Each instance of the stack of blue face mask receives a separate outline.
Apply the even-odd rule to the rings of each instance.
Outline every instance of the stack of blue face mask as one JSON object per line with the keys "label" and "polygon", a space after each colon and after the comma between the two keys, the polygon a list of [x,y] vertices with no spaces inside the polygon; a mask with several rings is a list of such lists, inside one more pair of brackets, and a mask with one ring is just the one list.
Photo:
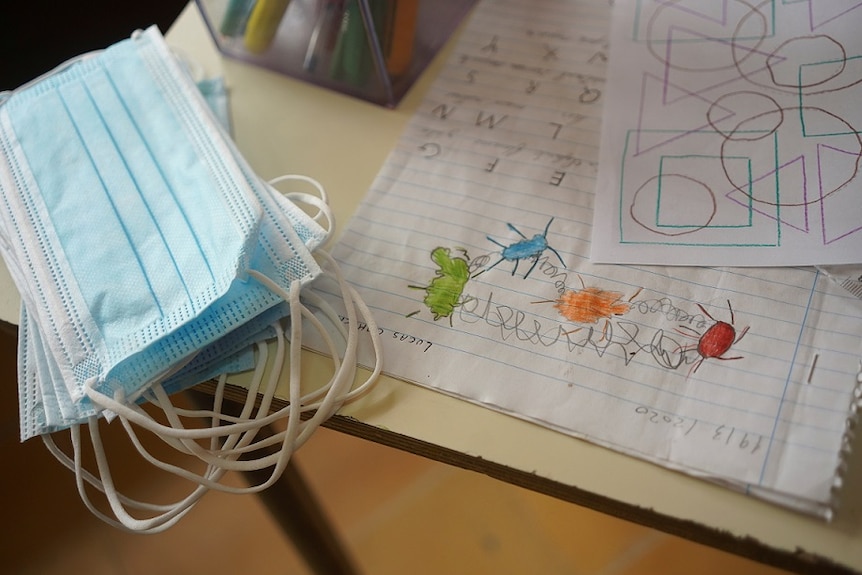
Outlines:
{"label": "stack of blue face mask", "polygon": [[[0,249],[23,300],[19,336],[19,386],[21,439],[42,435],[52,452],[77,473],[79,489],[86,504],[107,521],[137,531],[158,531],[175,523],[208,488],[220,488],[219,479],[226,470],[276,467],[270,485],[296,447],[351,394],[356,344],[355,327],[342,333],[345,346],[339,347],[298,296],[314,297],[307,285],[324,272],[314,257],[333,226],[324,197],[303,193],[281,194],[251,171],[207,106],[200,92],[167,48],[154,27],[97,54],[82,57],[0,99]],[[118,418],[141,453],[157,466],[198,484],[188,498],[171,506],[152,506],[127,499],[116,493],[101,446],[97,417]],[[249,401],[239,418],[228,418],[215,412],[182,412],[173,408],[166,396],[219,374],[248,369],[265,361],[267,338],[276,340],[276,369],[264,384],[262,369],[256,370]],[[334,377],[321,396],[301,397],[298,380],[300,317],[307,317],[326,339],[335,359]],[[156,460],[136,441],[136,426],[157,434],[178,450],[208,464],[201,476]],[[279,418],[288,418],[287,431],[274,439],[283,443],[279,456],[239,462],[239,456],[253,452],[255,431]],[[286,325],[290,326],[291,369],[289,409],[268,414],[283,357]],[[374,322],[354,291],[337,277],[348,314],[348,327],[357,325],[356,312]],[[97,453],[98,474],[83,470],[79,455],[82,426],[86,426]],[[84,482],[105,493],[115,517],[105,517],[90,504]],[[49,433],[70,428],[74,455],[68,458],[50,439]],[[169,423],[158,423],[138,405],[147,399],[163,408]],[[212,429],[188,429],[179,416],[211,416]],[[300,422],[299,411],[316,409],[315,421]],[[133,518],[128,507],[143,511],[149,517]],[[317,215],[311,216],[296,204],[308,204]],[[251,409],[258,394],[264,399],[260,409]],[[218,427],[219,417],[233,423]]]}

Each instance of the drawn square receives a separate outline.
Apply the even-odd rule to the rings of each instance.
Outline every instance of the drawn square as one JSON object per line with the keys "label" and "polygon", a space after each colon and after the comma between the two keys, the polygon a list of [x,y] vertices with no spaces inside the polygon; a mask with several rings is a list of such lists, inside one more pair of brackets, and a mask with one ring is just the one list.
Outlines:
{"label": "drawn square", "polygon": [[[781,227],[787,224],[785,210],[779,215],[778,205],[778,184],[784,173],[798,167],[799,162],[789,162],[787,166],[775,166],[777,147],[776,137],[764,138],[751,148],[741,141],[739,149],[729,152],[724,135],[713,130],[628,130],[619,179],[619,237],[621,243],[665,245],[757,247],[773,247],[781,244]],[[751,156],[741,152],[754,152],[757,156]],[[691,149],[706,152],[694,154]],[[706,200],[706,213],[701,204]],[[734,232],[728,237],[728,229]]]}
{"label": "drawn square", "polygon": [[[753,219],[753,193],[751,159],[746,157],[727,157],[722,164],[720,157],[701,155],[662,156],[660,160],[657,196],[656,227],[681,229],[690,228],[736,228],[751,227]],[[726,181],[722,168],[727,170],[746,193],[738,193],[742,200],[731,200],[725,195]],[[711,189],[710,182],[722,182],[723,186],[720,190]]]}
{"label": "drawn square", "polygon": [[862,78],[862,56],[855,56],[840,60],[826,60],[822,62],[799,65],[798,80],[800,86],[818,85],[816,89],[800,90],[800,117],[803,137],[815,137],[856,135],[862,132],[862,110],[858,104],[862,91],[862,86],[849,79]]}

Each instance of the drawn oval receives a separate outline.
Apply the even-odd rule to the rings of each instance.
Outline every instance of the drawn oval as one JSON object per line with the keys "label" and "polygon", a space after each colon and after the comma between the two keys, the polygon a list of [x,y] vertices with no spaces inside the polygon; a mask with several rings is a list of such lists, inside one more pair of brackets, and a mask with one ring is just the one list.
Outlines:
{"label": "drawn oval", "polygon": [[[740,185],[735,182],[728,169],[726,159],[737,156],[737,152],[729,153],[727,149],[728,144],[751,141],[736,136],[736,132],[742,129],[747,123],[759,121],[761,116],[775,113],[771,111],[762,113],[745,120],[738,125],[722,143],[720,153],[721,168],[727,180],[735,190],[753,202],[764,206],[793,207],[811,206],[823,201],[828,197],[843,189],[854,180],[859,172],[859,165],[862,158],[862,135],[845,119],[827,110],[818,107],[808,106],[783,108],[784,112],[798,113],[803,116],[806,112],[825,115],[828,121],[837,121],[839,125],[843,125],[842,134],[854,140],[857,148],[856,153],[841,149],[843,152],[854,157],[851,173],[844,181],[829,190],[820,190],[818,197],[800,202],[771,201],[755,197],[747,188],[749,182]],[[819,149],[815,149],[812,153],[812,157],[818,157]],[[817,141],[812,146],[818,146]]]}
{"label": "drawn oval", "polygon": [[[777,90],[786,94],[809,96],[828,93],[843,90],[856,85],[862,82],[862,73],[857,77],[847,74],[848,68],[843,65],[839,74],[823,82],[805,82],[810,85],[808,89],[799,89],[799,81],[789,83],[790,87],[783,86],[779,83],[775,83],[772,78],[769,82],[759,81],[753,76],[762,70],[762,66],[766,65],[772,75],[769,58],[773,58],[772,67],[776,65],[772,55],[783,48],[779,46],[772,54],[767,55],[766,62],[754,64],[751,72],[747,72],[742,69],[743,62],[749,58],[760,45],[760,40],[754,48],[745,44],[750,40],[748,36],[744,36],[741,30],[747,19],[751,16],[751,11],[739,20],[731,42],[734,63],[740,76],[753,85],[770,90]],[[845,55],[838,59],[846,61],[846,51],[840,43],[829,36],[830,41],[840,47],[840,52]],[[767,4],[771,4],[774,0],[766,0],[758,6],[757,10]],[[827,60],[818,59],[814,64],[828,64]],[[849,76],[842,79],[840,84],[831,81],[844,76]],[[740,58],[736,57],[739,49],[745,54]],[[788,64],[786,68],[790,69],[794,67]],[[822,85],[823,89],[816,89]],[[798,72],[799,68],[793,68]]]}
{"label": "drawn oval", "polygon": [[[716,214],[717,208],[715,196],[710,187],[703,182],[682,174],[660,174],[647,179],[638,189],[633,196],[629,211],[632,218],[637,224],[651,232],[662,236],[671,237],[681,236],[699,231],[710,225]],[[691,211],[686,214],[695,221],[700,218],[701,222],[686,225],[668,226],[666,230],[660,228],[658,222],[658,183],[655,187],[656,197],[650,202],[650,197],[640,197],[646,194],[645,190],[654,191],[648,186],[661,180],[662,187],[671,181],[678,186],[689,186],[688,200],[686,204],[703,211],[699,214]],[[650,216],[657,221],[652,226],[645,221]]]}
{"label": "drawn oval", "polygon": [[[738,91],[722,95],[711,104],[707,112],[707,120],[712,128],[726,139],[737,141],[756,141],[771,136],[780,128],[784,121],[784,112],[780,105],[774,98],[758,92],[750,91]],[[739,116],[737,110],[746,112],[745,119],[738,121],[732,130],[727,131],[718,125],[724,120],[731,119],[738,120]],[[729,116],[719,117],[717,110],[723,110],[729,112]],[[745,123],[751,123],[755,125],[747,126],[745,131],[740,132],[740,126]]]}
{"label": "drawn oval", "polygon": [[[842,44],[828,35],[814,35],[788,39],[776,48],[766,59],[766,64],[772,83],[776,86],[797,90],[821,86],[842,74],[846,70],[847,58],[846,51]],[[808,81],[802,81],[806,69],[809,77]]]}

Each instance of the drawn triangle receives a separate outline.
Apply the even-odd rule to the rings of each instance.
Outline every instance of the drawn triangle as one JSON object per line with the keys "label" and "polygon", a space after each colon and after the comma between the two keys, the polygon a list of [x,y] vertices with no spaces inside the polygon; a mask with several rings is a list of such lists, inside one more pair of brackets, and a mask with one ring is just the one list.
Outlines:
{"label": "drawn triangle", "polygon": [[727,20],[727,8],[728,0],[704,2],[700,0],[683,0],[675,2],[660,2],[666,9],[677,10],[702,19],[717,23],[724,26]]}
{"label": "drawn triangle", "polygon": [[862,1],[856,0],[809,0],[809,6],[810,24],[812,32],[862,6]]}
{"label": "drawn triangle", "polygon": [[[669,83],[649,73],[643,73],[635,151],[636,156],[677,140],[695,132],[711,129],[706,118],[712,102],[706,98],[683,87]],[[721,106],[715,106],[712,113],[713,121],[719,122],[733,116],[733,112]],[[697,119],[692,127],[692,118]]]}
{"label": "drawn triangle", "polygon": [[[752,182],[752,196],[756,201],[752,202],[748,196],[735,189],[725,195],[728,199],[746,208],[750,208],[754,214],[779,222],[804,233],[810,233],[809,206],[805,204],[810,200],[804,156],[800,156],[782,165],[776,170],[771,170],[756,177]],[[775,206],[775,202],[780,202],[781,206]]]}
{"label": "drawn triangle", "polygon": [[860,150],[850,151],[827,145],[818,145],[817,153],[820,181],[821,212],[823,221],[823,244],[828,244],[862,229],[862,203],[858,198],[859,185],[857,181],[862,178],[862,174],[857,174],[857,180],[843,185],[856,168]]}

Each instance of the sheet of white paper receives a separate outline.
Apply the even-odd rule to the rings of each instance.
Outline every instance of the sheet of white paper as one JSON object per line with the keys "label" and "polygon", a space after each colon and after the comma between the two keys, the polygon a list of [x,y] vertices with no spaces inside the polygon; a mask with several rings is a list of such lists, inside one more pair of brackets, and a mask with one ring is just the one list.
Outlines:
{"label": "sheet of white paper", "polygon": [[452,57],[438,77],[333,251],[344,271],[373,310],[385,343],[384,369],[393,375],[667,466],[822,512],[829,503],[862,350],[862,302],[813,269],[728,269],[594,265],[588,258],[605,68],[609,11],[607,0],[485,0],[479,4]]}
{"label": "sheet of white paper", "polygon": [[859,105],[862,89],[862,3],[855,0],[802,1],[654,0],[618,0],[615,5],[596,206],[592,256],[598,262],[682,265],[812,265],[862,262],[862,177],[860,173],[862,109]]}

